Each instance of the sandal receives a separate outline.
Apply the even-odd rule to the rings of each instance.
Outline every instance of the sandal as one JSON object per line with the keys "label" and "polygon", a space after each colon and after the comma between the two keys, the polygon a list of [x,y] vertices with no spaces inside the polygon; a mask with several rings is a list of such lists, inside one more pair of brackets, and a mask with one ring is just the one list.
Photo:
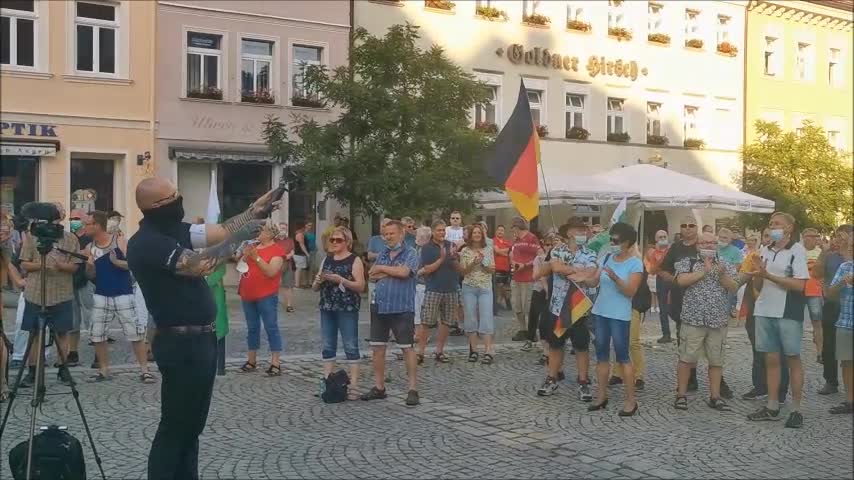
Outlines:
{"label": "sandal", "polygon": [[417,354],[416,356],[418,365],[422,365],[424,363],[425,357],[423,354]]}
{"label": "sandal", "polygon": [[442,353],[438,353],[434,354],[434,356],[435,360],[439,363],[449,363],[450,361],[446,354],[443,351]]}
{"label": "sandal", "polygon": [[493,355],[488,353],[484,354],[483,359],[481,363],[485,365],[490,365],[493,363],[494,359]]}
{"label": "sandal", "polygon": [[140,375],[141,382],[145,384],[151,384],[156,383],[156,380],[154,376],[149,372],[145,372]]}
{"label": "sandal", "polygon": [[247,361],[241,366],[240,371],[244,373],[250,373],[254,372],[258,369],[257,368],[256,364],[251,363]]}
{"label": "sandal", "polygon": [[711,408],[721,412],[729,412],[733,410],[724,400],[720,399],[709,399],[707,405]]}
{"label": "sandal", "polygon": [[468,362],[470,363],[474,363],[478,362],[479,356],[478,352],[470,352],[470,353],[468,357]]}
{"label": "sandal", "polygon": [[88,383],[100,383],[112,380],[112,377],[105,375],[101,372],[97,372],[97,373],[89,377],[87,380]]}
{"label": "sandal", "polygon": [[688,410],[688,406],[687,397],[683,396],[677,396],[677,397],[674,403],[674,408],[678,409],[679,410]]}
{"label": "sandal", "polygon": [[353,401],[360,400],[361,396],[360,395],[357,391],[350,389],[348,389],[347,400],[349,401]]}
{"label": "sandal", "polygon": [[265,372],[268,376],[272,377],[277,376],[281,376],[282,373],[281,368],[279,365],[270,365],[270,366]]}
{"label": "sandal", "polygon": [[293,313],[295,310],[293,306],[287,306],[286,308],[286,312],[291,313]]}

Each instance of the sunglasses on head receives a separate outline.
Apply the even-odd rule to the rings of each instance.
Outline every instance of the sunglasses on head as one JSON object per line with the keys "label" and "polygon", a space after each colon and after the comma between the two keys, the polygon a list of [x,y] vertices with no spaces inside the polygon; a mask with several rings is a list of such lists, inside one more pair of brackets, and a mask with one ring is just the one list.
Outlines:
{"label": "sunglasses on head", "polygon": [[696,228],[697,226],[696,224],[692,223],[684,224],[684,223],[679,226],[684,229],[687,228]]}

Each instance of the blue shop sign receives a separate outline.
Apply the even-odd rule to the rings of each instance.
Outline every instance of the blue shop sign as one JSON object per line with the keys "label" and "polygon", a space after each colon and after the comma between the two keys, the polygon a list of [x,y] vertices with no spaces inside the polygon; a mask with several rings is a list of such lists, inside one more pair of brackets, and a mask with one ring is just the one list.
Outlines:
{"label": "blue shop sign", "polygon": [[7,135],[38,137],[57,137],[55,130],[56,126],[48,124],[41,124],[17,122],[4,122],[0,122],[0,134]]}

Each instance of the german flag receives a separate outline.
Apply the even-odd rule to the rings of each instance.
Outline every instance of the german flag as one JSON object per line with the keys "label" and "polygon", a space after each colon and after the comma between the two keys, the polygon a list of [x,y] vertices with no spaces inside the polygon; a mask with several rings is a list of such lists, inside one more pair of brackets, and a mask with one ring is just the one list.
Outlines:
{"label": "german flag", "polygon": [[570,288],[567,294],[566,301],[561,310],[560,314],[556,316],[553,332],[559,339],[566,331],[570,325],[574,324],[586,315],[592,309],[593,304],[589,297],[573,282],[569,280],[570,284]]}
{"label": "german flag", "polygon": [[526,88],[521,81],[517,103],[507,123],[497,137],[493,154],[485,167],[487,172],[503,187],[522,217],[529,221],[539,215],[538,165],[540,160],[539,136],[533,122]]}

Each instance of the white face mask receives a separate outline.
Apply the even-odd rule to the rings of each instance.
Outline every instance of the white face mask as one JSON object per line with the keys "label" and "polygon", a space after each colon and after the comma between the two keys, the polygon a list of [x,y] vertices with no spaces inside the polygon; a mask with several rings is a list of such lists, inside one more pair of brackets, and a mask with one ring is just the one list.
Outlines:
{"label": "white face mask", "polygon": [[721,248],[723,248],[729,245],[731,243],[723,241],[718,241],[718,246]]}
{"label": "white face mask", "polygon": [[661,247],[665,247],[669,245],[669,241],[666,239],[662,239],[657,241],[657,246]]}
{"label": "white face mask", "polygon": [[610,245],[610,253],[616,255],[622,252],[622,247],[619,245]]}
{"label": "white face mask", "polygon": [[115,233],[119,230],[120,224],[120,220],[116,219],[108,219],[107,224],[107,232],[113,234],[111,233]]}
{"label": "white face mask", "polygon": [[582,246],[586,244],[587,242],[587,237],[583,235],[575,235],[574,238],[575,242],[578,246]]}
{"label": "white face mask", "polygon": [[714,258],[716,255],[716,250],[712,249],[700,249],[699,252],[700,256],[705,259],[708,258]]}

